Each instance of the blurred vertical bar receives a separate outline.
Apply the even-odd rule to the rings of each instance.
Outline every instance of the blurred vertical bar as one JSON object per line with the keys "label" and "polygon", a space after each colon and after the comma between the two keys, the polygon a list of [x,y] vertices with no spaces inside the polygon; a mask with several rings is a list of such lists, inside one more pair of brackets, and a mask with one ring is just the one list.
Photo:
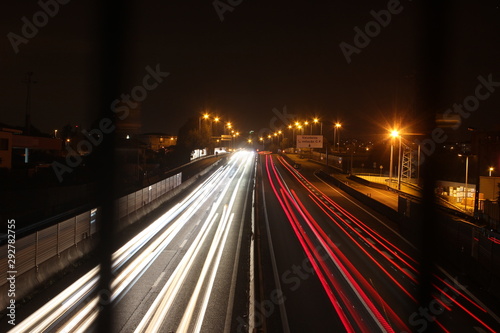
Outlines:
{"label": "blurred vertical bar", "polygon": [[[420,5],[420,21],[421,33],[419,42],[420,53],[418,68],[418,77],[417,110],[423,114],[423,120],[421,132],[430,134],[424,139],[433,141],[432,133],[437,129],[436,112],[443,103],[443,90],[445,82],[446,55],[449,27],[448,16],[451,12],[451,5],[449,0],[424,0]],[[438,219],[435,198],[435,185],[436,181],[434,172],[437,162],[435,154],[431,153],[425,159],[421,167],[423,182],[423,211],[419,222],[418,247],[421,253],[421,270],[419,302],[419,309],[429,309],[432,299],[432,282],[435,269],[434,257],[436,256],[437,246],[436,228]],[[437,331],[437,326],[434,321],[429,321],[426,332]]]}
{"label": "blurred vertical bar", "polygon": [[[111,332],[113,327],[113,305],[110,301],[112,276],[111,267],[111,255],[114,249],[115,242],[113,236],[114,227],[113,200],[116,196],[115,161],[115,151],[116,135],[114,130],[111,134],[106,134],[99,150],[97,151],[100,165],[98,174],[99,188],[98,201],[102,210],[102,214],[98,252],[100,259],[99,305],[100,309],[98,321],[98,332]],[[110,119],[116,127],[116,118],[111,108],[111,103],[121,95],[121,82],[123,81],[124,47],[126,24],[128,16],[127,7],[128,1],[109,0],[96,2],[100,12],[98,16],[100,27],[99,31],[100,63],[100,76],[99,97],[101,112],[101,119]]]}

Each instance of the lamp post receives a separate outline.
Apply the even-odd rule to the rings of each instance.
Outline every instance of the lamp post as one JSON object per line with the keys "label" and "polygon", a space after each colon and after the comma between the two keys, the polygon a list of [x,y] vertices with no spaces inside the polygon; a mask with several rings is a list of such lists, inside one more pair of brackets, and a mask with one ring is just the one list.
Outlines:
{"label": "lamp post", "polygon": [[[340,132],[341,124],[337,122],[336,124],[335,122],[334,133],[334,143],[337,147],[338,145],[338,151],[340,154]],[[335,143],[335,136],[337,136],[337,143]]]}
{"label": "lamp post", "polygon": [[465,178],[465,186],[464,191],[465,189],[464,198],[464,210],[467,211],[467,206],[468,188],[468,165],[469,157],[470,156],[466,155],[459,154],[460,157],[464,156],[466,157],[466,161]]}
{"label": "lamp post", "polygon": [[199,131],[201,131],[201,123],[202,119],[203,119],[207,120],[210,116],[210,115],[206,113],[204,114],[200,117],[199,118]]}
{"label": "lamp post", "polygon": [[[393,130],[390,134],[391,138],[391,142],[390,161],[389,180],[389,186],[392,187],[393,165],[393,159],[394,143],[394,139],[397,137],[399,137],[399,133],[397,130]],[[399,184],[399,176],[398,178],[398,186]]]}
{"label": "lamp post", "polygon": [[314,118],[313,121],[314,124],[317,124],[319,121],[320,125],[320,135],[322,135],[322,122],[320,122],[318,118]]}
{"label": "lamp post", "polygon": [[489,177],[493,176],[492,175],[492,171],[495,169],[493,167],[489,167]]}
{"label": "lamp post", "polygon": [[219,117],[215,117],[213,121],[212,123],[211,121],[211,135],[214,135],[212,131],[212,125],[214,121],[215,123],[215,136],[218,136],[218,124],[220,120],[220,118]]}
{"label": "lamp post", "polygon": [[398,159],[398,190],[401,190],[401,184],[402,160],[401,162],[402,156],[402,139],[401,135],[398,135],[399,140]]}

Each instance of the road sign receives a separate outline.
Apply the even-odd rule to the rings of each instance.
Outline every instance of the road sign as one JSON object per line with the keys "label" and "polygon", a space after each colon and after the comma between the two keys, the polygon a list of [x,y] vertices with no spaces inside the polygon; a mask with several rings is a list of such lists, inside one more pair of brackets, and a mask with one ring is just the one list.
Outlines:
{"label": "road sign", "polygon": [[297,148],[323,148],[323,136],[321,135],[297,135]]}

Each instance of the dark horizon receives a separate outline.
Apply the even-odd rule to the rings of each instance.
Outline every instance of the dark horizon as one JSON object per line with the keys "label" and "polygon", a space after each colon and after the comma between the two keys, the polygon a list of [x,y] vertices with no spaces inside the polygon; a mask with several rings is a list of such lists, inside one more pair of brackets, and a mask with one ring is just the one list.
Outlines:
{"label": "dark horizon", "polygon": [[[381,134],[399,118],[407,126],[419,119],[417,81],[420,75],[417,64],[420,51],[422,28],[420,7],[411,1],[391,2],[394,7],[390,18],[384,16],[388,9],[388,2],[345,4],[340,5],[327,2],[298,5],[283,2],[275,3],[242,2],[231,11],[217,10],[211,2],[199,2],[199,7],[181,3],[159,5],[150,1],[146,3],[134,3],[128,22],[127,40],[122,88],[123,94],[130,94],[136,86],[142,86],[148,67],[170,73],[156,88],[149,90],[141,104],[142,132],[165,132],[174,135],[189,117],[208,112],[231,121],[242,131],[259,130],[270,127],[277,110],[282,111],[285,106],[288,113],[299,118],[319,116],[326,126],[338,120],[343,121],[345,133],[351,137]],[[89,127],[92,121],[99,118],[98,85],[98,28],[95,3],[70,2],[59,6],[57,12],[38,28],[33,37],[20,42],[13,34],[23,38],[22,26],[43,10],[38,3],[12,4],[1,23],[5,36],[2,49],[3,74],[0,87],[5,91],[2,122],[17,126],[24,125],[26,102],[26,86],[23,81],[27,72],[34,71],[31,95],[31,117],[33,125],[48,133],[67,124]],[[443,105],[435,105],[435,111],[442,113],[474,94],[480,77],[487,78],[490,74],[493,82],[500,82],[499,47],[500,10],[494,1],[472,4],[462,1],[451,4],[447,25],[446,67],[443,71],[447,88],[442,93]],[[466,140],[466,127],[474,127],[485,130],[500,129],[494,120],[500,105],[500,93],[493,91],[468,118],[460,116],[462,122],[457,130],[451,130],[449,135]],[[377,18],[383,23],[364,46],[359,36],[357,52],[345,53],[356,48],[357,27],[366,32],[365,26]]]}

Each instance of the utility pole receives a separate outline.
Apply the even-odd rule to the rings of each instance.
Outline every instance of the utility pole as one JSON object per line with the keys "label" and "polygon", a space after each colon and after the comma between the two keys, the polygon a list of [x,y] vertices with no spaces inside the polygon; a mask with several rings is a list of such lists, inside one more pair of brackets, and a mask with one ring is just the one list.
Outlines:
{"label": "utility pole", "polygon": [[31,84],[37,82],[32,80],[33,72],[28,72],[26,75],[26,80],[25,82],[27,86],[26,106],[25,121],[25,133],[26,135],[30,135],[31,125]]}

